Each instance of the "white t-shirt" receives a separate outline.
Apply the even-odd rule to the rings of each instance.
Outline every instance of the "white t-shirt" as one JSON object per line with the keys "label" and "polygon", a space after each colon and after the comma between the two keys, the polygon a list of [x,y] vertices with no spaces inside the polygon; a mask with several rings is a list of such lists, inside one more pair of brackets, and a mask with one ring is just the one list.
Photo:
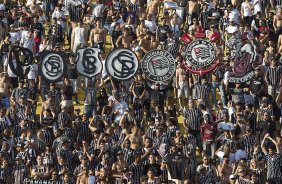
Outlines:
{"label": "white t-shirt", "polygon": [[[17,75],[16,75],[12,72],[8,63],[8,58],[6,58],[4,64],[4,66],[8,67],[7,68],[7,72],[9,77],[17,77]],[[17,63],[16,65],[16,60],[14,60],[16,59],[12,60],[14,67],[16,67]]]}
{"label": "white t-shirt", "polygon": [[251,9],[252,4],[250,2],[249,4],[245,2],[243,2],[241,6],[241,7],[243,10],[243,16],[245,17],[249,16],[249,17],[253,15],[253,13]]}
{"label": "white t-shirt", "polygon": [[235,161],[239,161],[241,158],[247,158],[247,154],[245,150],[237,150],[235,154]]}
{"label": "white t-shirt", "polygon": [[261,4],[260,0],[253,0],[253,4],[257,3],[256,4],[254,7],[254,13],[256,16],[257,12],[262,12]]}
{"label": "white t-shirt", "polygon": [[20,39],[20,34],[17,32],[9,32],[9,33],[11,36],[10,40],[14,45],[16,41],[20,41],[21,37]]}
{"label": "white t-shirt", "polygon": [[129,109],[128,108],[128,106],[126,102],[122,101],[120,102],[114,102],[113,108],[113,112],[118,111],[118,114],[115,115],[115,122],[119,122],[121,118],[124,114],[125,110]]}
{"label": "white t-shirt", "polygon": [[234,124],[233,124],[229,122],[220,122],[218,125],[218,129],[221,129],[226,131],[229,130],[234,130]]}
{"label": "white t-shirt", "polygon": [[82,28],[76,27],[74,30],[75,34],[74,43],[85,43],[85,39],[84,34],[85,29],[81,27]]}
{"label": "white t-shirt", "polygon": [[151,33],[155,32],[157,27],[155,23],[152,21],[145,20],[145,27],[146,27],[151,31],[149,32],[153,32]]}
{"label": "white t-shirt", "polygon": [[36,79],[38,71],[38,65],[37,64],[33,64],[31,65],[30,66],[30,70],[28,74],[28,79]]}
{"label": "white t-shirt", "polygon": [[228,16],[230,21],[233,21],[237,24],[239,24],[239,20],[240,14],[239,10],[236,8],[232,10],[231,10],[229,14],[229,16]]}
{"label": "white t-shirt", "polygon": [[99,4],[95,6],[93,10],[93,14],[94,16],[99,18],[103,17],[103,14],[102,14],[105,8],[105,5],[103,4]]}
{"label": "white t-shirt", "polygon": [[108,75],[105,64],[105,60],[103,60],[101,61],[103,66],[102,73],[101,72],[103,80],[107,75]]}

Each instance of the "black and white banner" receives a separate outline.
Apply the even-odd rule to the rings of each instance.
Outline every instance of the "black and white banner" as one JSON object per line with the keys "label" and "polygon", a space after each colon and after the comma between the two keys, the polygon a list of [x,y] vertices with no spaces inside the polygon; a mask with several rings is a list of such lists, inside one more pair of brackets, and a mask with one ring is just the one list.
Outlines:
{"label": "black and white banner", "polygon": [[107,73],[115,79],[120,81],[123,80],[127,80],[133,77],[138,70],[139,66],[139,62],[137,57],[134,52],[128,49],[123,48],[119,48],[110,52],[105,62],[105,66]]}
{"label": "black and white banner", "polygon": [[149,52],[143,58],[141,67],[143,72],[148,79],[155,82],[165,81],[169,81],[174,75],[176,70],[176,65],[173,56],[168,52],[164,50],[153,50]]}
{"label": "black and white banner", "polygon": [[76,65],[77,71],[82,75],[86,77],[91,78],[101,73],[103,67],[98,55],[100,50],[101,49],[95,48],[82,48],[84,49],[79,49],[77,50]]}
{"label": "black and white banner", "polygon": [[64,52],[46,51],[41,53],[41,61],[39,69],[39,71],[42,77],[46,80],[50,82],[57,82],[61,81],[65,74],[67,66],[65,60],[66,62],[66,56]]}
{"label": "black and white banner", "polygon": [[[23,67],[31,65],[34,58],[33,55],[32,51],[27,48],[22,47],[18,46],[14,46],[9,50],[8,57],[8,63],[11,70],[17,77],[24,78],[24,77],[29,71],[29,67],[24,73]],[[14,60],[16,61],[16,64],[14,65],[13,59]]]}

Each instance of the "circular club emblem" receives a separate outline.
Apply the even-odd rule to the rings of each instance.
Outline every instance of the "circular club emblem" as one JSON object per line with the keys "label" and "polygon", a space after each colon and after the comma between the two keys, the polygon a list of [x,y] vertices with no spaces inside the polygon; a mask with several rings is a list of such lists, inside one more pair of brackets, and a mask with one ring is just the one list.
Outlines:
{"label": "circular club emblem", "polygon": [[117,80],[126,80],[132,78],[138,70],[139,66],[139,62],[137,57],[135,54],[135,53],[128,49],[123,48],[120,48],[113,50],[108,56],[105,62],[105,66],[106,70],[110,76]]}
{"label": "circular club emblem", "polygon": [[63,53],[46,51],[48,52],[46,52],[42,53],[41,60],[40,69],[42,76],[43,77],[50,82],[56,82],[60,81],[63,77],[65,73],[66,69],[66,65],[64,61],[67,58],[65,58]]}
{"label": "circular club emblem", "polygon": [[168,52],[164,50],[152,50],[145,55],[142,62],[142,68],[143,72],[148,79],[152,81],[158,82],[159,81],[167,81],[173,77],[176,69],[176,67],[173,56]]}
{"label": "circular club emblem", "polygon": [[187,46],[186,51],[186,62],[194,67],[199,68],[211,65],[211,64],[214,60],[216,55],[216,51],[214,45],[213,47],[212,43],[206,40],[200,39],[198,39],[193,41]]}

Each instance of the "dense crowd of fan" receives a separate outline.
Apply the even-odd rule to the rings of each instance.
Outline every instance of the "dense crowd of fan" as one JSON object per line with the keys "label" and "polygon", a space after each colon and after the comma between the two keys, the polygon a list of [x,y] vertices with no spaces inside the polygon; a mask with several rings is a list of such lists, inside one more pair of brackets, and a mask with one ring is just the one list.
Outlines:
{"label": "dense crowd of fan", "polygon": [[[11,184],[142,184],[177,183],[200,184],[282,184],[282,133],[281,128],[282,86],[282,0],[109,0],[0,0],[0,143],[0,183]],[[177,67],[172,83],[149,83],[140,69],[131,80],[117,81],[109,75],[105,67],[99,75],[89,79],[79,75],[76,66],[76,50],[87,47],[100,48],[99,57],[103,65],[109,52],[116,48],[126,48],[132,50],[141,62],[145,54],[154,49],[162,49],[167,51],[174,57]],[[254,75],[248,83],[229,84],[228,75],[234,64],[234,59],[226,43],[227,39],[236,33],[243,42],[255,46],[256,53],[262,55],[263,63],[253,69]],[[185,58],[185,47],[184,36],[195,41],[201,34],[201,38],[210,41],[216,49],[216,59],[220,62],[212,72],[201,76],[185,69],[181,63]],[[48,81],[38,73],[41,53],[45,51],[64,51],[67,55],[67,73],[62,81],[55,83]],[[18,68],[15,55],[8,57],[10,49],[16,45],[32,50],[34,61],[28,66],[21,68],[24,74],[21,78],[11,70],[11,64]]]}

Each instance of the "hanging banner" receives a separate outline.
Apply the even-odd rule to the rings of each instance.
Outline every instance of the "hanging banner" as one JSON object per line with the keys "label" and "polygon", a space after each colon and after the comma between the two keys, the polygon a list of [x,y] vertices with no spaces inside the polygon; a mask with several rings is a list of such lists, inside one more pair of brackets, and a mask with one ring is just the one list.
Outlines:
{"label": "hanging banner", "polygon": [[182,66],[187,70],[200,76],[201,76],[210,72],[218,65],[219,61],[215,61],[216,54],[216,50],[212,43],[210,41],[202,39],[197,39],[189,43],[185,50],[185,56],[186,60],[182,62]]}
{"label": "hanging banner", "polygon": [[77,71],[82,75],[88,78],[91,78],[101,73],[103,67],[98,55],[100,51],[100,49],[96,48],[82,48],[84,49],[79,49],[77,50],[76,65]]}
{"label": "hanging banner", "polygon": [[226,42],[226,47],[228,47],[230,51],[231,58],[233,58],[232,70],[229,74],[228,81],[231,83],[245,83],[251,80],[251,79],[255,74],[255,68],[262,64],[263,60],[262,56],[258,53],[256,51],[256,46],[250,43],[242,41],[241,37],[239,34],[235,34],[230,37]]}
{"label": "hanging banner", "polygon": [[[8,63],[9,67],[14,74],[18,76],[16,77],[22,78],[26,77],[25,76],[29,71],[29,67],[27,67],[27,69],[24,73],[23,67],[31,65],[34,58],[33,55],[32,51],[27,48],[22,47],[18,46],[14,46],[9,50],[8,57]],[[17,61],[15,62],[15,64],[13,60]]]}
{"label": "hanging banner", "polygon": [[110,76],[111,76],[115,79],[120,81],[125,80],[127,80],[133,77],[138,70],[139,68],[139,62],[137,57],[134,52],[128,49],[123,48],[119,48],[110,52],[107,58],[106,57],[105,66],[106,70]]}
{"label": "hanging banner", "polygon": [[45,51],[41,53],[41,61],[39,69],[40,75],[46,80],[50,82],[57,82],[61,81],[65,74],[67,67],[65,60],[66,62],[66,56],[64,52],[49,51]]}
{"label": "hanging banner", "polygon": [[168,52],[164,50],[152,50],[145,55],[142,61],[141,67],[143,72],[148,79],[155,82],[165,81],[169,81],[174,75],[176,70],[176,65],[173,56]]}

